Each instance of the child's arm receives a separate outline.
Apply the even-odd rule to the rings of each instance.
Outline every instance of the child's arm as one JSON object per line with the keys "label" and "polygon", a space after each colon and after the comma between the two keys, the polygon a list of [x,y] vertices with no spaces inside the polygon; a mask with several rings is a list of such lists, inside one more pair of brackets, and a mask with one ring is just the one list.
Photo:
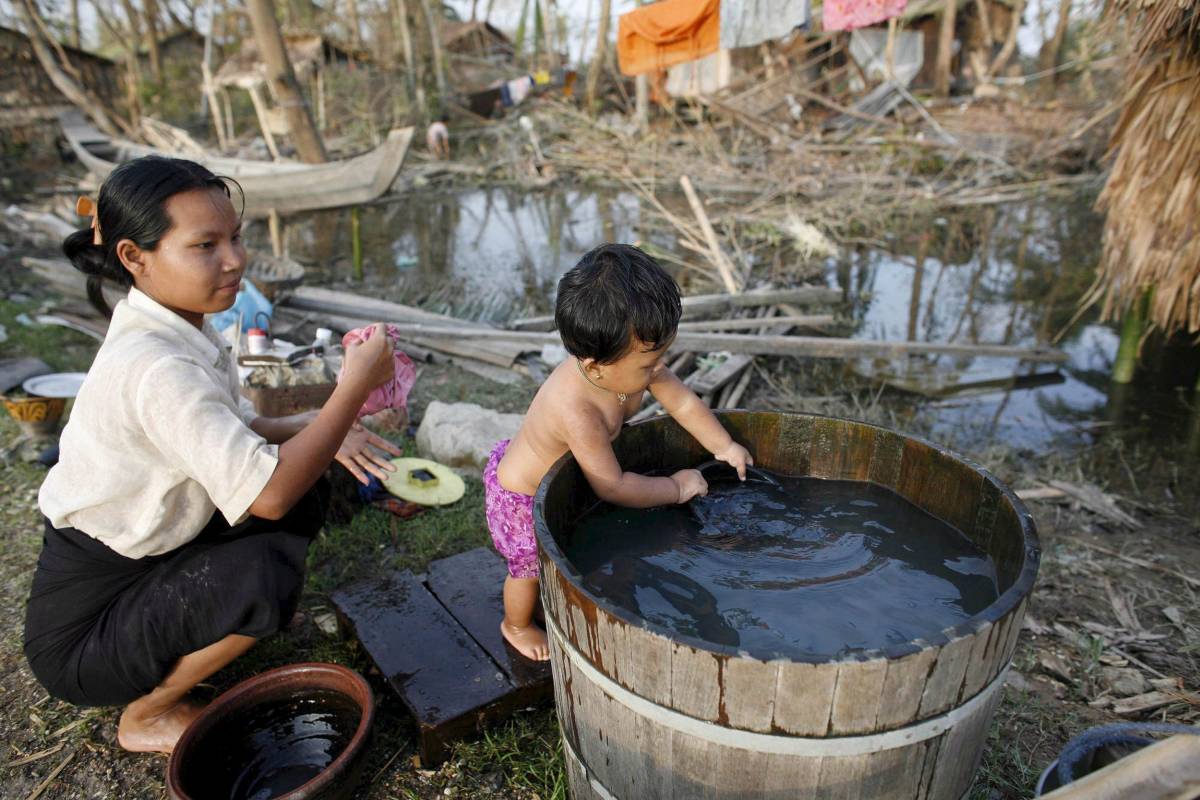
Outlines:
{"label": "child's arm", "polygon": [[394,376],[394,364],[390,342],[381,329],[375,335],[363,343],[347,347],[345,372],[330,398],[310,424],[279,447],[278,462],[270,479],[248,510],[255,516],[279,520],[309,490],[334,458],[371,390]]}
{"label": "child's arm", "polygon": [[695,496],[707,494],[707,485],[700,473],[694,469],[682,470],[669,477],[651,477],[623,470],[615,457],[606,429],[601,418],[581,410],[571,419],[566,420],[568,446],[592,488],[600,498],[617,505],[635,508],[644,508],[686,502]]}
{"label": "child's arm", "polygon": [[737,470],[740,479],[744,480],[746,466],[753,465],[753,459],[746,449],[734,441],[703,401],[670,370],[665,368],[660,370],[648,388],[653,396],[674,419],[706,449],[716,458],[729,464]]}

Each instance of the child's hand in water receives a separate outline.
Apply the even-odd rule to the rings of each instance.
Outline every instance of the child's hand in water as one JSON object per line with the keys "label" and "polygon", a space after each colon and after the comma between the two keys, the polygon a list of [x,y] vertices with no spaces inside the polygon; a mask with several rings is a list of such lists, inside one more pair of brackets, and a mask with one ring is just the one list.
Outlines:
{"label": "child's hand in water", "polygon": [[675,483],[679,491],[677,503],[682,504],[697,496],[706,496],[708,489],[707,483],[698,470],[692,469],[683,469],[670,476]]}
{"label": "child's hand in water", "polygon": [[344,378],[362,385],[369,389],[374,389],[395,378],[395,365],[392,345],[383,325],[377,322],[369,339],[364,342],[350,344],[346,349]]}
{"label": "child's hand in water", "polygon": [[735,442],[732,443],[720,453],[714,453],[714,457],[718,460],[727,463],[737,471],[740,480],[745,480],[747,466],[753,466],[753,459],[746,448]]}

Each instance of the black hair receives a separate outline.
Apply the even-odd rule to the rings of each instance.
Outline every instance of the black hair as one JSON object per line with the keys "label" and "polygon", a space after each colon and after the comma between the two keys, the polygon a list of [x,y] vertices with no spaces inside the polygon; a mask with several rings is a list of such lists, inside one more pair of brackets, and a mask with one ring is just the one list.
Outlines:
{"label": "black hair", "polygon": [[680,293],[676,282],[655,260],[637,247],[620,244],[604,244],[588,252],[559,281],[555,313],[555,322],[565,347],[570,354],[579,358],[590,358],[601,364],[613,362],[626,354],[634,337],[656,350],[669,341],[676,332],[681,315]]}
{"label": "black hair", "polygon": [[116,254],[116,243],[128,238],[142,250],[153,251],[172,225],[165,207],[167,199],[179,193],[196,189],[219,189],[230,197],[229,179],[219,177],[203,166],[188,160],[155,156],[145,156],[122,164],[112,171],[101,186],[97,202],[97,221],[101,234],[101,245],[94,244],[94,231],[89,227],[72,233],[63,241],[62,251],[75,267],[88,276],[87,289],[90,302],[107,317],[112,315],[102,295],[102,280],[107,279],[121,286],[132,286],[133,279]]}

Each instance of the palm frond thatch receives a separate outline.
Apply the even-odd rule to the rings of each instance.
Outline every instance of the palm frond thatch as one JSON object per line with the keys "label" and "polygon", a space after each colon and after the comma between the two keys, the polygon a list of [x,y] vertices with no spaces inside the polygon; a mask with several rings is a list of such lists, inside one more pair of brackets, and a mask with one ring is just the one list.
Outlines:
{"label": "palm frond thatch", "polygon": [[1104,318],[1119,317],[1146,289],[1153,289],[1149,320],[1166,332],[1200,332],[1200,0],[1126,0],[1122,4],[1135,22],[1138,57],[1127,78],[1124,109],[1110,140],[1111,153],[1115,153],[1113,167],[1097,205],[1107,213],[1103,251],[1093,298],[1102,301]]}

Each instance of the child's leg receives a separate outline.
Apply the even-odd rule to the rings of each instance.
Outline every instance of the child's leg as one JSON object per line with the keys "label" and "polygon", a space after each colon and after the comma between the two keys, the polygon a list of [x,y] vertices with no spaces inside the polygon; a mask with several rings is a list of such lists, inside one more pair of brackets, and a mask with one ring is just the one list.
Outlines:
{"label": "child's leg", "polygon": [[538,603],[539,579],[535,577],[529,578],[515,578],[510,575],[505,578],[503,593],[505,615],[500,627],[503,635],[521,654],[533,660],[544,661],[549,659],[548,641],[545,632],[533,622],[533,615]]}

